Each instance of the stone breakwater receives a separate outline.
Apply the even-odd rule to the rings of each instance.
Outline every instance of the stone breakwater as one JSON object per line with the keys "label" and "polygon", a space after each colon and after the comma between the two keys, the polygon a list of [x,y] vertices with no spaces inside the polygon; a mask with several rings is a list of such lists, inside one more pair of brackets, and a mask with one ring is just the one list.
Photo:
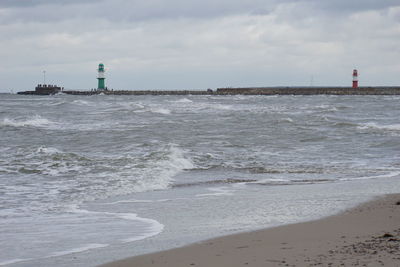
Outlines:
{"label": "stone breakwater", "polygon": [[157,90],[144,90],[140,91],[126,90],[118,90],[86,91],[77,91],[67,90],[69,91],[64,91],[62,92],[66,94],[77,95],[96,95],[100,94],[109,95],[211,95],[214,93],[209,91],[193,90],[171,90],[167,91]]}
{"label": "stone breakwater", "polygon": [[400,95],[400,87],[361,87],[357,88],[343,87],[262,87],[258,88],[254,87],[252,88],[221,88],[217,89],[217,94],[224,95],[234,95],[238,94],[247,95]]}
{"label": "stone breakwater", "polygon": [[171,90],[167,91],[159,90],[143,90],[139,91],[127,90],[114,90],[92,91],[75,91],[71,90],[63,91],[64,94],[79,95],[96,95],[100,94],[109,95],[400,95],[400,87],[361,87],[357,88],[343,87],[249,87],[245,88],[219,88],[215,91],[209,89],[207,90]]}

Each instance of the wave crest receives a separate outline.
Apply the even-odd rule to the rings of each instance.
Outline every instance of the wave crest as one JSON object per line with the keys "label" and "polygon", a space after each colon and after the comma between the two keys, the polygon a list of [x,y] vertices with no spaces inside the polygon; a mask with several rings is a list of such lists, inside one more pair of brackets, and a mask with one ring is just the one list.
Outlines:
{"label": "wave crest", "polygon": [[366,123],[364,124],[359,126],[358,128],[364,130],[372,129],[375,130],[392,131],[400,131],[400,124],[382,125],[381,125],[374,123]]}
{"label": "wave crest", "polygon": [[17,127],[30,127],[45,128],[52,125],[55,125],[55,122],[53,122],[39,115],[34,115],[36,116],[32,116],[25,119],[16,119],[4,118],[2,122],[0,122],[1,127],[2,126]]}

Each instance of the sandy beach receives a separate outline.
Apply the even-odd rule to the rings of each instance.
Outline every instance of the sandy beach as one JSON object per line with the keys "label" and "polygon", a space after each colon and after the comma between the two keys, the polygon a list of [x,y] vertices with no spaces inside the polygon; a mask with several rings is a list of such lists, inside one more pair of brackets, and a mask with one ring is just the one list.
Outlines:
{"label": "sandy beach", "polygon": [[220,267],[227,266],[353,266],[400,266],[400,194],[382,196],[381,197],[340,214],[315,221],[295,224],[212,239],[181,248],[139,256],[102,265],[102,267],[153,266],[175,267],[186,266]]}

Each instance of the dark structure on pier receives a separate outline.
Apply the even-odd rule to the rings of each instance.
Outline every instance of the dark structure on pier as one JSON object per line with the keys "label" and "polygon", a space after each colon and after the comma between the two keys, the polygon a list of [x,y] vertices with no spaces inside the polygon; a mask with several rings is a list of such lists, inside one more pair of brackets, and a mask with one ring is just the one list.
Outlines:
{"label": "dark structure on pier", "polygon": [[39,84],[35,87],[35,91],[28,91],[18,92],[18,94],[27,95],[53,95],[58,93],[62,91],[63,89],[62,87],[58,87],[57,85],[55,85]]}

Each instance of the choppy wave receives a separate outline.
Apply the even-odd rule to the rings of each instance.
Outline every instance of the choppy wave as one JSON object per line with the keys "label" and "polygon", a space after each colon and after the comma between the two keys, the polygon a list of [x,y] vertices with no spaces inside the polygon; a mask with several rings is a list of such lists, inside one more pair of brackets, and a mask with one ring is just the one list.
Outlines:
{"label": "choppy wave", "polygon": [[339,109],[334,106],[329,105],[325,104],[321,104],[323,105],[319,105],[315,106],[315,110],[320,110],[324,112],[334,112],[339,111],[337,110]]}
{"label": "choppy wave", "polygon": [[179,183],[174,185],[174,187],[190,187],[194,186],[215,185],[233,185],[237,184],[248,185],[255,185],[253,184],[262,185],[288,185],[309,184],[335,182],[335,179],[322,178],[312,179],[282,179],[276,178],[254,179],[235,179],[229,178],[227,179],[219,179],[206,181],[202,182],[184,183]]}
{"label": "choppy wave", "polygon": [[43,103],[43,106],[59,106],[64,105],[68,103],[67,101],[57,101],[59,102],[49,103]]}
{"label": "choppy wave", "polygon": [[167,115],[171,114],[171,110],[164,108],[152,108],[149,110],[153,113],[157,113],[160,114]]}
{"label": "choppy wave", "polygon": [[[69,152],[65,152],[54,147],[39,146],[41,147],[29,149],[31,151],[16,151],[17,153],[7,164],[8,169],[12,174],[16,169],[23,174],[39,174],[53,176],[59,176],[69,174],[77,174],[83,172],[90,171],[89,164],[90,166],[90,159],[78,154]],[[19,156],[22,152],[23,156]]]}
{"label": "choppy wave", "polygon": [[308,184],[327,183],[331,182],[335,182],[335,180],[333,179],[326,179],[320,178],[322,179],[263,179],[259,181],[255,182],[254,182],[251,184],[266,185],[270,186],[277,185],[291,185]]}
{"label": "choppy wave", "polygon": [[0,123],[0,127],[26,128],[35,128],[48,130],[61,131],[90,131],[101,130],[106,129],[110,127],[114,127],[118,124],[116,122],[113,124],[106,124],[103,122],[93,122],[89,124],[85,123],[74,123],[63,121],[55,121],[51,120],[39,115],[35,115],[25,118],[14,118],[16,119],[8,118],[4,118]]}
{"label": "choppy wave", "polygon": [[400,171],[393,171],[391,172],[379,175],[371,175],[358,177],[350,178],[343,178],[339,179],[342,181],[357,180],[380,179],[378,178],[390,178],[400,176]]}
{"label": "choppy wave", "polygon": [[294,122],[293,119],[289,118],[283,118],[279,120],[281,121],[279,122],[293,123]]}
{"label": "choppy wave", "polygon": [[91,106],[94,104],[87,101],[83,100],[78,99],[80,100],[75,100],[71,102],[73,104],[83,106]]}
{"label": "choppy wave", "polygon": [[182,187],[201,186],[206,185],[210,185],[227,184],[246,183],[257,182],[257,180],[253,179],[240,179],[232,178],[229,178],[225,179],[218,179],[206,181],[202,181],[189,183],[176,183],[172,186],[176,188]]}
{"label": "choppy wave", "polygon": [[125,109],[133,111],[135,113],[149,113],[166,115],[170,115],[172,111],[169,109],[165,107],[151,106],[147,106],[140,104],[129,105],[131,104],[127,105],[123,105]]}
{"label": "choppy wave", "polygon": [[[165,145],[156,152],[152,152],[147,155],[139,156],[128,155],[115,158],[94,157],[90,158],[86,155],[63,151],[54,147],[43,147],[33,148],[30,153],[22,151],[16,152],[26,154],[22,157],[18,156],[11,158],[9,162],[5,164],[4,172],[11,174],[30,175],[35,177],[41,174],[41,179],[35,178],[35,183],[27,186],[12,187],[16,195],[21,195],[22,199],[35,201],[22,210],[29,209],[33,211],[60,209],[66,203],[80,203],[87,201],[106,198],[112,196],[123,195],[135,192],[142,192],[167,189],[173,183],[175,175],[184,170],[193,168],[194,166],[190,159],[185,156],[185,151],[174,145]],[[24,205],[17,197],[7,205]],[[38,197],[42,203],[36,201]],[[57,199],[61,200],[65,203],[60,203]]]}
{"label": "choppy wave", "polygon": [[36,153],[40,153],[52,155],[55,154],[63,153],[62,151],[56,148],[52,147],[50,147],[40,146],[36,151]]}
{"label": "choppy wave", "polygon": [[[31,175],[42,175],[40,180],[35,178],[35,183],[31,186],[21,188],[14,193],[24,195],[24,199],[30,200],[25,196],[32,196],[32,201],[40,191],[40,198],[48,204],[42,207],[30,204],[30,209],[52,209],[63,204],[53,200],[59,197],[77,203],[90,200],[103,199],[111,196],[128,194],[134,192],[143,192],[155,190],[167,189],[172,183],[176,175],[183,170],[194,168],[192,161],[185,156],[185,151],[173,144],[169,144],[161,147],[158,151],[151,152],[146,155],[128,155],[120,157],[91,157],[81,154],[63,151],[57,148],[41,146],[37,148],[32,148],[28,151],[19,151],[5,163],[2,171],[10,174]],[[46,176],[55,178],[57,179],[46,178]]]}
{"label": "choppy wave", "polygon": [[[43,98],[13,96],[13,101],[2,101],[0,121],[0,172],[1,178],[0,197],[0,215],[2,219],[21,223],[21,229],[31,229],[32,241],[38,232],[46,233],[49,227],[60,239],[59,248],[50,248],[43,255],[64,255],[109,244],[128,242],[144,237],[141,233],[121,234],[118,221],[132,231],[134,223],[149,226],[147,234],[156,233],[160,228],[151,230],[151,222],[141,221],[136,214],[142,207],[149,219],[154,211],[146,207],[163,209],[169,205],[178,209],[189,202],[207,209],[206,202],[213,206],[214,197],[219,197],[221,201],[243,198],[243,205],[254,205],[245,198],[256,192],[260,193],[260,208],[266,201],[262,197],[277,198],[284,197],[263,192],[286,191],[289,200],[300,191],[321,187],[332,189],[349,184],[349,191],[359,183],[377,183],[381,180],[399,177],[398,147],[399,123],[398,99],[379,97],[351,97],[231,96],[174,96],[152,97],[148,96],[98,97],[62,96]],[[94,239],[65,243],[60,234],[65,234],[60,225],[83,225],[87,233],[105,226],[99,218],[118,223],[113,225],[116,235],[108,240]],[[94,206],[96,211],[105,210],[111,214],[72,213],[66,206],[73,204],[88,210]],[[12,260],[4,251],[0,261],[18,262],[30,259],[30,254],[15,255]],[[2,247],[20,246],[26,243],[24,238],[2,241]],[[6,230],[16,235],[23,231],[13,231],[14,223],[4,223]],[[169,215],[167,210],[159,216]],[[99,231],[100,235],[107,231]]]}
{"label": "choppy wave", "polygon": [[187,98],[183,98],[174,102],[178,103],[193,103],[193,101]]}
{"label": "choppy wave", "polygon": [[389,131],[400,131],[400,124],[383,125],[375,123],[366,123],[359,126],[358,127],[358,128],[363,130],[368,129],[378,130]]}
{"label": "choppy wave", "polygon": [[215,105],[214,104],[213,109],[219,110],[226,111],[236,110],[235,109],[232,105],[218,104],[219,105]]}
{"label": "choppy wave", "polygon": [[208,190],[212,192],[208,193],[197,194],[196,197],[205,197],[226,196],[233,195],[233,194],[235,190],[232,190],[232,188],[222,187],[214,187],[212,188],[208,188]]}
{"label": "choppy wave", "polygon": [[153,153],[147,156],[147,167],[142,174],[147,178],[139,180],[134,190],[140,192],[152,190],[164,189],[168,188],[171,184],[175,175],[184,170],[194,168],[194,165],[191,160],[185,157],[183,150],[178,147],[174,145],[168,145],[165,151],[155,154]]}
{"label": "choppy wave", "polygon": [[348,122],[342,121],[344,122],[337,122],[333,124],[336,127],[341,128],[352,127],[356,127],[360,125],[354,122]]}
{"label": "choppy wave", "polygon": [[35,115],[27,118],[17,119],[4,118],[0,123],[0,126],[22,127],[29,127],[44,128],[48,128],[49,126],[53,126],[58,124],[45,118],[39,115]]}
{"label": "choppy wave", "polygon": [[[330,171],[329,167],[307,166],[301,167],[303,166],[290,166],[274,167],[252,166],[238,166],[233,163],[225,162],[218,165],[213,165],[201,168],[196,168],[193,170],[212,170],[231,171],[242,172],[254,174],[321,174]],[[227,182],[235,181],[239,181],[242,179],[227,179]]]}

